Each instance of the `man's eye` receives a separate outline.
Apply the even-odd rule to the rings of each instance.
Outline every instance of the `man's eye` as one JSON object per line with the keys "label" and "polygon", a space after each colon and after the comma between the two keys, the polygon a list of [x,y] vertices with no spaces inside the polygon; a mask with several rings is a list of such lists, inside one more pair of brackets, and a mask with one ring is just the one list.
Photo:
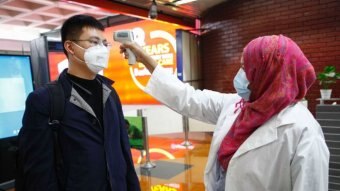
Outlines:
{"label": "man's eye", "polygon": [[99,43],[99,41],[95,40],[91,40],[91,44],[96,45],[100,44]]}

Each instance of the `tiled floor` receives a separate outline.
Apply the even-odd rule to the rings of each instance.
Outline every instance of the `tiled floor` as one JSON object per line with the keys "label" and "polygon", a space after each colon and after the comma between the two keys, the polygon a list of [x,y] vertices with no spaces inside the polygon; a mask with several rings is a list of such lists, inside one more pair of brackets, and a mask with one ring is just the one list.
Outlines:
{"label": "tiled floor", "polygon": [[[195,132],[189,134],[189,139],[193,146],[185,147],[180,145],[184,140],[184,134],[180,133],[150,136],[149,139],[150,155],[150,161],[156,165],[154,168],[148,169],[143,167],[146,162],[146,157],[141,158],[141,152],[132,148],[132,153],[137,173],[139,177],[142,191],[204,191],[203,176],[211,139],[213,133],[203,132]],[[8,191],[14,191],[13,189]]]}
{"label": "tiled floor", "polygon": [[[182,133],[153,136],[149,137],[150,147],[150,156],[151,162],[155,163],[156,167],[148,170],[142,167],[145,162],[145,156],[141,163],[142,164],[136,164],[136,170],[139,176],[142,189],[142,191],[159,191],[163,190],[168,191],[204,191],[203,177],[205,164],[206,164],[212,133],[202,133],[196,132],[194,133],[190,133],[189,138],[193,146],[186,148],[180,145],[183,141],[184,137]],[[140,152],[135,150],[132,151],[134,160],[137,163],[140,156]]]}

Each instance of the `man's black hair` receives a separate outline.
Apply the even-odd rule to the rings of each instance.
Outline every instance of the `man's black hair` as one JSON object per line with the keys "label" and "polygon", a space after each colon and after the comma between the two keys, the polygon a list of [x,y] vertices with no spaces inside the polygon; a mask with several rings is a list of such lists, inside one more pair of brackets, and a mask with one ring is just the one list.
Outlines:
{"label": "man's black hair", "polygon": [[[104,26],[98,20],[91,16],[85,15],[76,15],[67,19],[63,24],[61,30],[61,36],[63,48],[64,46],[64,42],[67,40],[73,40],[78,39],[81,34],[84,27],[94,28],[99,30],[104,31]],[[64,52],[67,57],[67,52],[64,48]]]}

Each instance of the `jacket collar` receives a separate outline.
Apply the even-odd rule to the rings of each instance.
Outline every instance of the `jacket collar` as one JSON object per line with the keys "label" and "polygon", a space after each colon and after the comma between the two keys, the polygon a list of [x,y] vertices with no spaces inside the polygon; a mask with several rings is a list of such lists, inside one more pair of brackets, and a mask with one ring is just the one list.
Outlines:
{"label": "jacket collar", "polygon": [[278,114],[273,116],[272,118],[262,125],[254,132],[251,135],[240,147],[233,156],[232,160],[242,155],[247,152],[263,146],[275,141],[278,137],[277,130],[278,127],[294,123],[294,117],[290,117],[288,116],[295,115],[296,115],[294,111],[294,105],[296,104],[291,104],[293,105],[288,106]]}
{"label": "jacket collar", "polygon": [[[70,99],[69,101],[74,104],[83,109],[92,115],[96,117],[95,113],[89,105],[80,95],[73,87],[73,85],[75,85],[81,88],[85,92],[90,94],[90,92],[80,85],[73,82],[67,77],[67,69],[63,69],[65,70],[60,74],[58,80],[62,85],[65,91],[65,97]],[[96,75],[96,79],[102,82],[103,94],[103,106],[105,106],[105,104],[110,95],[112,90],[111,90],[110,86],[115,82],[105,77],[100,75]]]}
{"label": "jacket collar", "polygon": [[[108,78],[101,75],[98,75],[97,73],[96,78],[98,79],[107,85],[111,85],[110,86],[114,83],[114,81]],[[66,74],[67,74],[68,68],[65,69],[61,72],[63,73],[60,73],[58,80],[59,80],[63,81],[68,80],[70,84],[71,82],[68,78]]]}

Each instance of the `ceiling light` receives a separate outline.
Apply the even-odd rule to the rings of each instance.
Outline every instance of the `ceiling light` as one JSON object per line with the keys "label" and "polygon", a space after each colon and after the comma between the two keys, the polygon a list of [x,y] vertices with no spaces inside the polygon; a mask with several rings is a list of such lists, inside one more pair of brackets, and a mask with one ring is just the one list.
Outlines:
{"label": "ceiling light", "polygon": [[198,0],[180,0],[178,1],[173,4],[178,5],[179,5],[188,3],[193,2]]}
{"label": "ceiling light", "polygon": [[153,0],[149,11],[149,16],[148,14],[149,18],[154,19],[156,19],[158,15],[157,10],[157,5],[155,0]]}

